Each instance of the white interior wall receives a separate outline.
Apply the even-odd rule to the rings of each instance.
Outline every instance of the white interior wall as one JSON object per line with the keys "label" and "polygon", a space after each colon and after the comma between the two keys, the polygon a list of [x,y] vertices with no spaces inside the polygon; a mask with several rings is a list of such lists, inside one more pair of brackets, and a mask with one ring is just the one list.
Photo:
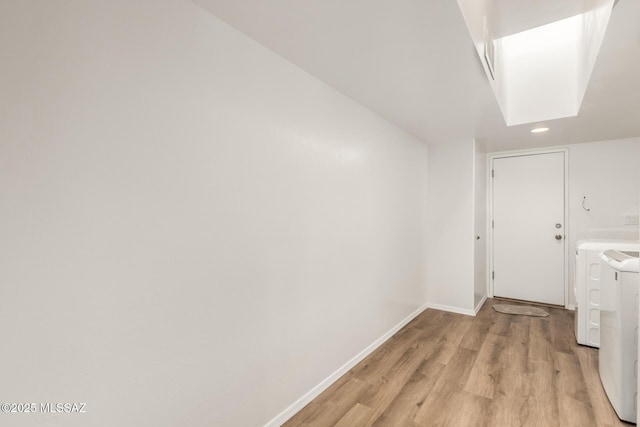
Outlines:
{"label": "white interior wall", "polygon": [[613,0],[596,0],[591,5],[591,9],[583,13],[580,18],[581,22],[580,37],[577,48],[578,52],[578,70],[576,82],[577,84],[577,102],[580,106],[583,99],[603,40],[607,29],[614,4]]}
{"label": "white interior wall", "polygon": [[474,230],[476,238],[474,246],[474,309],[478,309],[480,305],[487,296],[487,251],[488,242],[487,223],[487,201],[488,197],[487,188],[487,157],[485,148],[483,144],[476,140],[474,146]]}
{"label": "white interior wall", "polygon": [[[639,199],[640,189],[640,169],[636,163],[640,156],[640,138],[625,139],[577,144],[569,146],[569,238],[570,256],[573,256],[573,249],[578,240],[591,238],[602,239],[622,239],[637,240],[639,229],[637,225],[624,225],[626,215],[638,215],[640,203]],[[569,263],[570,305],[575,305],[575,297],[573,293],[574,261],[572,257]],[[585,205],[591,210],[587,213],[582,207],[583,196],[587,197]]]}
{"label": "white interior wall", "polygon": [[[191,3],[179,0],[110,1],[54,0],[44,2],[3,2],[0,6],[0,55],[3,59],[0,107],[0,324],[4,325],[0,363],[4,368],[0,402],[87,402],[87,414],[10,414],[12,426],[261,426],[422,305],[425,300],[427,146],[265,49]],[[471,156],[458,158],[454,149],[437,168],[451,177],[435,194],[445,228],[469,241],[463,251],[469,259],[472,224],[454,219],[469,209],[473,195],[454,191],[470,180]],[[444,276],[440,283],[456,287],[461,279]],[[457,304],[457,290],[452,297],[437,295],[444,303]],[[449,160],[460,167],[455,174]]]}
{"label": "white interior wall", "polygon": [[474,140],[443,144],[431,145],[429,149],[428,184],[429,191],[428,220],[429,237],[427,247],[427,301],[430,306],[473,315],[474,304],[474,204]]}
{"label": "white interior wall", "polygon": [[496,54],[502,63],[499,67],[502,71],[501,78],[503,82],[507,114],[505,119],[508,126],[566,117],[575,116],[579,109],[576,77],[580,74],[577,68],[578,54],[576,46],[577,34],[574,39],[553,38],[546,34],[546,28],[557,24],[552,24],[502,38],[498,44],[500,50]]}
{"label": "white interior wall", "polygon": [[485,58],[485,45],[487,36],[492,39],[497,53],[500,48],[500,39],[493,40],[500,25],[500,17],[496,10],[495,5],[493,0],[457,0],[458,5],[463,16],[475,48],[490,85],[496,97],[496,100],[504,117],[506,117],[509,110],[506,88],[503,77],[506,71],[504,66],[504,62],[498,60],[494,64],[495,70],[490,71]]}

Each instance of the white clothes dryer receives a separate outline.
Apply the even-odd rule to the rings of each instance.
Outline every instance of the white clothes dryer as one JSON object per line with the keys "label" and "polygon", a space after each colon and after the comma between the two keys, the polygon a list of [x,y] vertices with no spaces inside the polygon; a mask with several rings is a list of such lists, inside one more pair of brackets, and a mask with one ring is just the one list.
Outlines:
{"label": "white clothes dryer", "polygon": [[637,375],[638,347],[637,343],[638,333],[638,300],[640,293],[640,278],[639,274],[640,260],[637,252],[622,252],[614,250],[607,250],[600,255],[602,266],[600,317],[600,335],[599,372],[602,384],[611,403],[620,420],[636,423]]}

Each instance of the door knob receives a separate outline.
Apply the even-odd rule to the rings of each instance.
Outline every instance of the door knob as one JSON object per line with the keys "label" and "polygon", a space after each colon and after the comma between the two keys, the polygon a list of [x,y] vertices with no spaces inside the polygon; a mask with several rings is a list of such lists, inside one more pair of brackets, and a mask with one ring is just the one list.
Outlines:
{"label": "door knob", "polygon": [[556,240],[560,240],[564,237],[560,234],[556,234],[555,237]]}

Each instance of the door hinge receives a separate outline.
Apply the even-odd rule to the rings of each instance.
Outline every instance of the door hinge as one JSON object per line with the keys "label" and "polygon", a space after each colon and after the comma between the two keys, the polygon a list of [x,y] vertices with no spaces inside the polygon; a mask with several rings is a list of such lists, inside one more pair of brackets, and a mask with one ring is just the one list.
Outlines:
{"label": "door hinge", "polygon": [[491,222],[492,230],[494,227],[494,220],[492,220]]}
{"label": "door hinge", "polygon": [[492,169],[491,172],[491,177],[494,178],[494,169]]}
{"label": "door hinge", "polygon": [[495,273],[496,272],[492,271],[492,279],[495,279]]}

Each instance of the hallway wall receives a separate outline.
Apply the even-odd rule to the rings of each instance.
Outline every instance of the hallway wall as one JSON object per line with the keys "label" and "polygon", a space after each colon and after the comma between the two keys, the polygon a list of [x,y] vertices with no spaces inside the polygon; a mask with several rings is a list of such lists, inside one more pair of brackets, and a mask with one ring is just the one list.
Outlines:
{"label": "hallway wall", "polygon": [[429,203],[427,277],[427,301],[430,307],[468,314],[474,314],[474,277],[475,273],[474,258],[475,232],[474,202],[475,198],[474,183],[474,164],[475,140],[468,140],[429,146],[429,176],[428,180],[429,194]]}
{"label": "hallway wall", "polygon": [[0,107],[0,323],[4,325],[0,363],[3,368],[1,402],[87,402],[87,414],[8,414],[13,426],[167,426],[260,426],[269,421],[425,303],[427,146],[274,54],[190,2],[179,0],[139,0],[113,1],[50,0],[0,4],[0,55],[3,59]]}
{"label": "hallway wall", "polygon": [[[584,239],[615,239],[638,240],[639,225],[625,225],[625,216],[638,216],[640,209],[640,169],[636,163],[640,156],[640,138],[625,139],[569,145],[569,213],[570,227],[569,234],[570,256],[573,257],[576,241]],[[569,261],[570,268],[569,277],[569,297],[571,306],[576,302],[573,289],[575,261],[572,257]],[[591,210],[586,212],[582,207],[582,200],[586,196],[585,206]]]}

